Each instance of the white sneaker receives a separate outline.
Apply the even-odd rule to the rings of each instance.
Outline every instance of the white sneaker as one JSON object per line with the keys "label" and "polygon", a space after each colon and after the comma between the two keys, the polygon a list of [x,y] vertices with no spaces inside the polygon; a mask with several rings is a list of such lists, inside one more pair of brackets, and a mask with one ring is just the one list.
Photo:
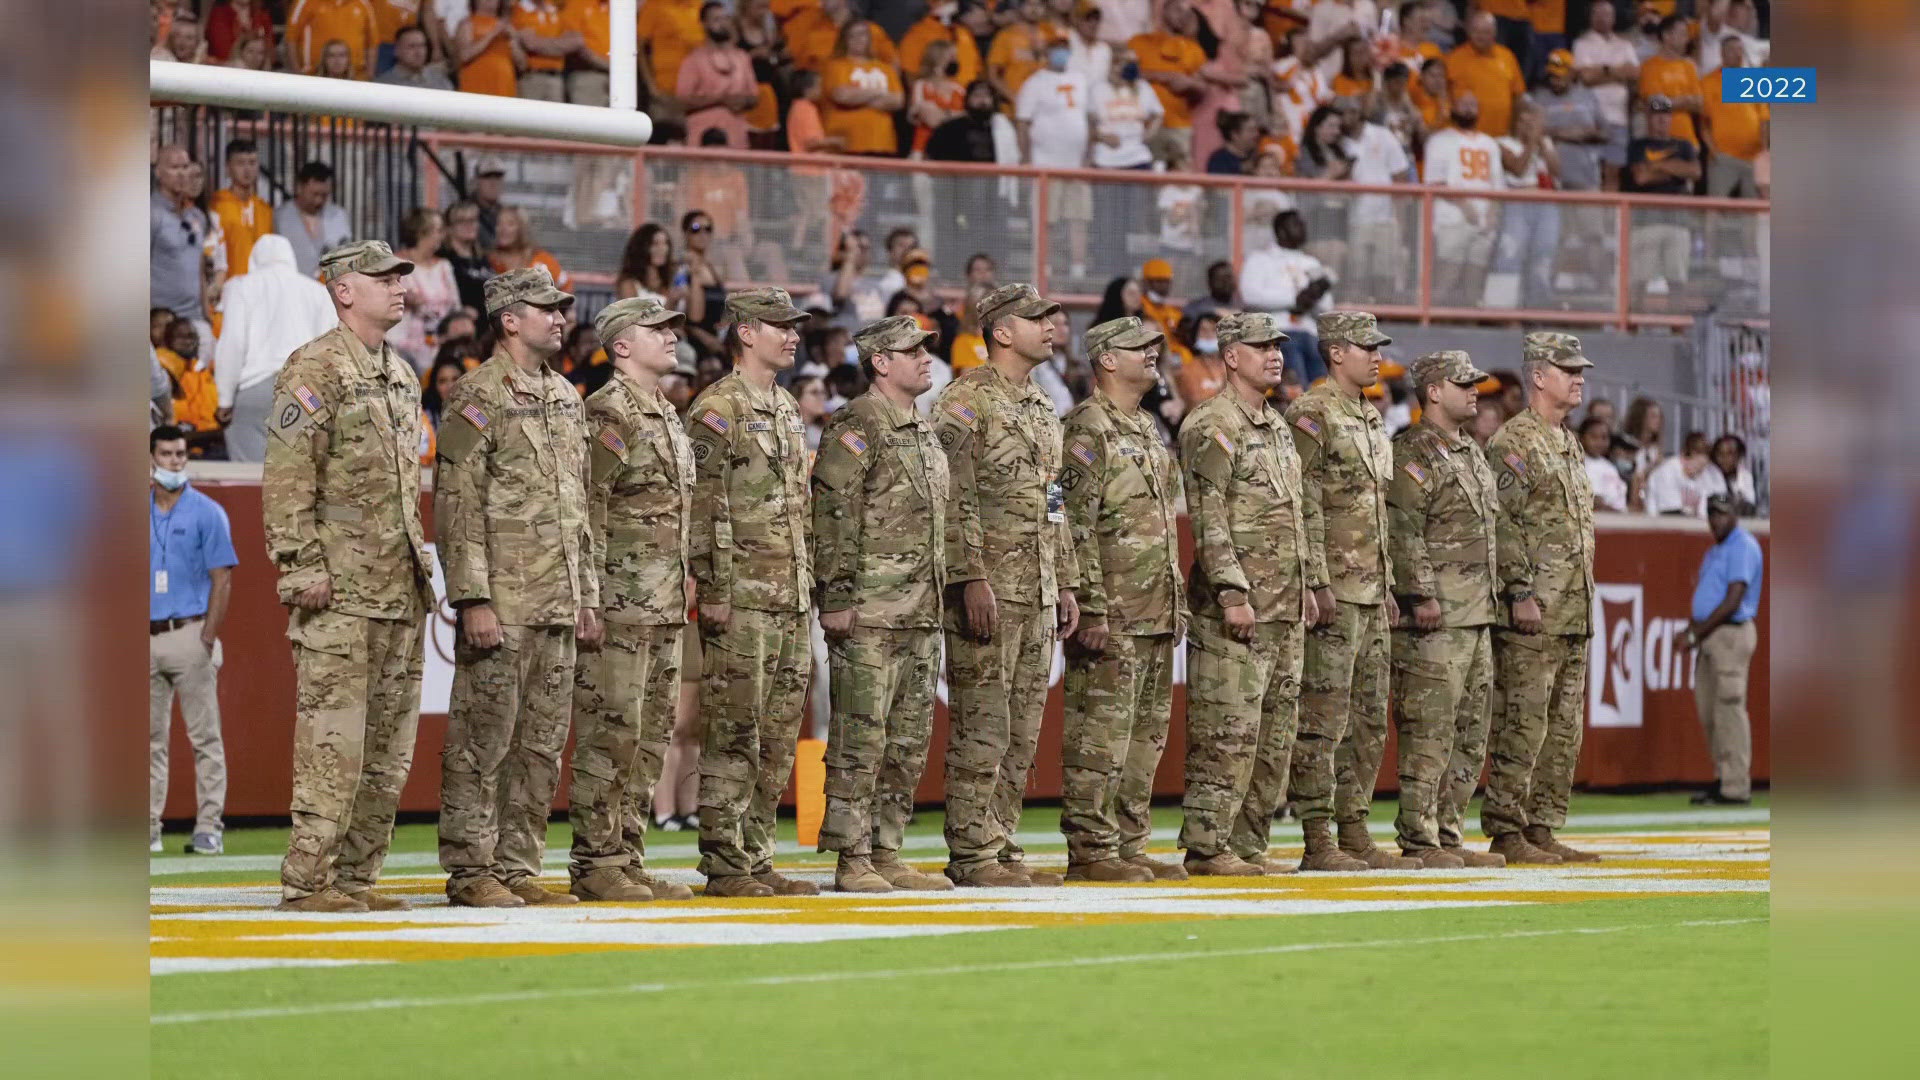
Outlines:
{"label": "white sneaker", "polygon": [[163,853],[163,844],[160,836],[155,835],[150,838],[150,845],[149,849],[151,853]]}

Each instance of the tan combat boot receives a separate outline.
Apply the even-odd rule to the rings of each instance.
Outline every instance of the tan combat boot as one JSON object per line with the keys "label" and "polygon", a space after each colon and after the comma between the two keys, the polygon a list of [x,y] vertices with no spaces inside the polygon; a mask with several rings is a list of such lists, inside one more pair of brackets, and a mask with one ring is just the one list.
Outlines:
{"label": "tan combat boot", "polygon": [[916,870],[901,860],[897,852],[885,849],[876,849],[870,857],[870,863],[878,874],[896,889],[907,891],[952,891],[954,883],[943,876],[924,873]]}
{"label": "tan combat boot", "polygon": [[1124,858],[1127,863],[1147,869],[1153,876],[1155,880],[1168,881],[1182,881],[1188,879],[1189,875],[1185,868],[1179,864],[1157,861],[1142,853]]}
{"label": "tan combat boot", "polygon": [[507,887],[509,891],[530,906],[560,906],[579,903],[579,897],[566,893],[553,892],[540,886],[531,878],[527,878],[514,885]]}
{"label": "tan combat boot", "polygon": [[1440,848],[1428,848],[1405,852],[1406,856],[1414,859],[1425,869],[1461,869],[1466,867],[1466,861],[1459,856]]}
{"label": "tan combat boot", "polygon": [[455,888],[450,884],[447,890],[450,906],[484,908],[514,908],[526,906],[526,902],[508,890],[496,880],[490,877],[484,877]]}
{"label": "tan combat boot", "polygon": [[1316,872],[1354,872],[1370,870],[1369,864],[1344,852],[1334,841],[1330,821],[1320,820],[1302,822],[1305,850],[1298,870]]}
{"label": "tan combat boot", "polygon": [[764,884],[747,875],[724,875],[709,877],[705,889],[706,897],[747,898],[761,898],[775,895],[771,886]]}
{"label": "tan combat boot", "polygon": [[1297,866],[1270,858],[1263,852],[1252,857],[1241,856],[1243,860],[1259,869],[1266,875],[1286,875],[1298,873]]}
{"label": "tan combat boot", "polygon": [[331,886],[306,897],[292,900],[284,900],[277,906],[277,910],[313,913],[361,913],[370,910],[366,904],[343,893]]}
{"label": "tan combat boot", "polygon": [[694,898],[694,891],[687,885],[669,881],[646,872],[642,867],[630,864],[625,869],[625,874],[629,881],[648,889],[655,900],[676,901],[690,900]]}
{"label": "tan combat boot", "polygon": [[1047,871],[1036,871],[1026,865],[1022,860],[1008,860],[1001,864],[1024,879],[1028,887],[1051,887],[1063,885],[1065,879],[1063,875]]}
{"label": "tan combat boot", "polygon": [[1184,869],[1191,876],[1216,876],[1243,877],[1262,876],[1264,871],[1261,867],[1242,859],[1230,851],[1224,851],[1213,856],[1197,859],[1190,856],[1184,861]]}
{"label": "tan combat boot", "polygon": [[809,896],[818,895],[820,891],[819,886],[811,882],[791,879],[771,869],[751,875],[754,880],[770,888],[776,896]]}
{"label": "tan combat boot", "polygon": [[621,867],[597,867],[571,881],[570,894],[579,900],[591,902],[645,902],[654,899],[651,890],[632,881]]}
{"label": "tan combat boot", "polygon": [[1559,855],[1535,847],[1520,833],[1505,833],[1492,837],[1488,852],[1503,856],[1508,865],[1560,865],[1563,861]]}
{"label": "tan combat boot", "polygon": [[839,856],[835,874],[835,889],[840,892],[855,893],[888,893],[894,891],[893,886],[875,870],[868,856],[850,855],[843,852]]}
{"label": "tan combat boot", "polygon": [[1422,868],[1419,860],[1392,854],[1378,847],[1367,830],[1365,822],[1341,823],[1338,828],[1338,846],[1346,854],[1365,863],[1371,870],[1416,870]]}
{"label": "tan combat boot", "polygon": [[404,898],[379,893],[371,889],[355,891],[342,891],[344,895],[365,905],[369,910],[379,912],[402,911],[411,909],[411,903]]}
{"label": "tan combat boot", "polygon": [[944,873],[957,887],[1018,888],[1030,887],[1032,883],[1027,876],[1017,873],[1007,864],[994,861],[972,869],[963,871],[950,862]]}
{"label": "tan combat boot", "polygon": [[1154,881],[1153,872],[1147,868],[1134,865],[1118,858],[1108,858],[1085,863],[1070,864],[1063,880],[1070,882],[1143,883]]}
{"label": "tan combat boot", "polygon": [[1466,868],[1503,868],[1508,864],[1504,856],[1490,852],[1482,852],[1459,846],[1443,846],[1442,850],[1462,860]]}
{"label": "tan combat boot", "polygon": [[1601,856],[1597,853],[1572,848],[1555,838],[1550,827],[1538,825],[1529,825],[1523,830],[1523,834],[1529,843],[1542,850],[1558,856],[1566,863],[1581,862],[1601,862]]}

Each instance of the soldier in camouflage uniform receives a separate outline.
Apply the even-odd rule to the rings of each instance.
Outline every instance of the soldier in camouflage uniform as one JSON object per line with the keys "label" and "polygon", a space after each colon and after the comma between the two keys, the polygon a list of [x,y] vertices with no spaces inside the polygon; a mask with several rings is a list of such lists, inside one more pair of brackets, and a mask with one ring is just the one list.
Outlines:
{"label": "soldier in camouflage uniform", "polygon": [[805,315],[783,289],[769,288],[734,293],[727,299],[729,352],[735,370],[703,391],[686,414],[696,473],[690,552],[698,593],[704,669],[699,708],[705,730],[699,763],[700,866],[709,896],[812,895],[818,886],[776,873],[772,866],[776,805],[792,769],[810,669],[809,605],[813,582],[807,549],[808,463],[803,424],[791,394],[773,383],[776,375],[792,366]]}
{"label": "soldier in camouflage uniform", "polygon": [[1508,602],[1494,633],[1495,699],[1489,746],[1490,771],[1481,818],[1493,852],[1505,855],[1510,864],[1599,860],[1554,838],[1553,830],[1563,826],[1582,737],[1593,595],[1594,528],[1591,490],[1579,441],[1563,423],[1583,397],[1584,369],[1590,366],[1575,335],[1538,331],[1525,336],[1523,370],[1529,407],[1506,422],[1488,443],[1487,456],[1495,474],[1499,504],[1497,550],[1502,597]]}
{"label": "soldier in camouflage uniform", "polygon": [[[1390,593],[1386,491],[1392,469],[1392,452],[1380,414],[1362,395],[1378,378],[1380,346],[1390,343],[1369,312],[1333,311],[1319,317],[1320,348],[1330,376],[1296,400],[1286,413],[1305,479],[1306,499],[1320,506],[1321,518],[1308,524],[1308,546],[1320,553],[1313,565],[1326,575],[1309,583],[1316,595],[1320,623],[1307,635],[1301,726],[1293,760],[1292,786],[1306,841],[1302,870],[1415,869],[1420,863],[1379,850],[1368,834],[1366,821],[1385,744],[1389,671],[1388,630],[1399,618]],[[1330,811],[1340,828],[1336,850],[1327,824]]]}
{"label": "soldier in camouflage uniform", "polygon": [[925,769],[940,660],[940,611],[945,582],[944,549],[945,511],[950,492],[946,463],[930,425],[916,413],[915,398],[931,387],[929,337],[910,316],[895,316],[867,325],[854,336],[870,388],[836,412],[823,433],[812,475],[814,562],[820,620],[828,641],[832,711],[826,754],[826,808],[818,850],[839,852],[835,886],[842,891],[951,890],[948,879],[914,870],[898,857],[917,785]]}
{"label": "soldier in camouflage uniform", "polygon": [[576,897],[537,885],[569,717],[577,645],[599,643],[598,593],[587,514],[587,436],[582,403],[572,385],[546,365],[560,346],[571,295],[558,290],[543,267],[502,274],[486,282],[486,307],[500,337],[492,358],[459,381],[447,401],[438,437],[434,520],[448,598],[458,612],[458,634],[443,763],[439,833],[441,866],[448,872],[447,895],[455,906],[500,907],[578,902]]}
{"label": "soldier in camouflage uniform", "polygon": [[1479,409],[1476,384],[1486,377],[1461,350],[1424,355],[1411,366],[1411,380],[1422,407],[1422,420],[1394,438],[1394,473],[1387,494],[1394,595],[1407,619],[1392,631],[1392,666],[1400,784],[1397,830],[1400,850],[1429,868],[1501,867],[1505,857],[1462,847],[1459,820],[1484,765],[1492,671],[1490,626],[1496,616],[1496,497],[1491,469],[1465,429]]}
{"label": "soldier in camouflage uniform", "polygon": [[1158,382],[1157,362],[1165,335],[1133,316],[1094,325],[1085,335],[1085,351],[1094,372],[1096,391],[1063,418],[1066,505],[1078,567],[1081,623],[1067,645],[1061,829],[1068,844],[1068,880],[1119,881],[1184,880],[1186,870],[1147,857],[1153,779],[1166,745],[1171,709],[1170,691],[1174,646],[1185,634],[1187,614],[1176,524],[1182,495],[1179,468],[1138,399]]}
{"label": "soldier in camouflage uniform", "polygon": [[1306,631],[1319,612],[1307,582],[1325,579],[1319,549],[1308,543],[1321,508],[1305,498],[1299,461],[1281,415],[1266,400],[1285,372],[1279,345],[1288,339],[1271,314],[1242,312],[1221,318],[1218,334],[1228,385],[1188,414],[1180,433],[1196,559],[1190,577],[1194,616],[1188,654],[1186,783],[1180,844],[1186,851],[1186,870],[1201,875],[1242,876],[1289,872],[1291,868],[1266,859],[1273,816],[1286,797],[1296,732]]}
{"label": "soldier in camouflage uniform", "polygon": [[[628,901],[692,898],[691,888],[649,875],[644,868],[644,831],[651,818],[651,789],[658,780],[675,717],[683,632],[691,597],[686,537],[693,481],[693,456],[675,410],[659,390],[660,376],[675,369],[677,332],[685,317],[654,299],[630,298],[610,303],[596,316],[595,329],[615,372],[586,402],[589,464],[588,510],[592,566],[600,587],[604,636],[600,649],[580,652],[575,670],[573,700],[575,740],[571,769],[572,893],[586,901]],[[638,807],[636,832],[627,835],[623,815],[631,805]]]}
{"label": "soldier in camouflage uniform", "polygon": [[419,509],[419,385],[410,368],[383,340],[404,311],[402,278],[414,269],[377,240],[336,247],[322,258],[321,269],[341,324],[293,352],[278,374],[263,476],[263,522],[270,556],[279,571],[278,595],[288,606],[298,689],[290,844],[281,871],[284,910],[332,912],[405,909],[408,902],[374,891],[393,830],[396,806],[412,761],[421,685],[424,618],[432,604],[431,573]]}
{"label": "soldier in camouflage uniform", "polygon": [[1029,870],[1015,839],[1046,702],[1055,641],[1077,630],[1076,570],[1060,481],[1061,429],[1048,396],[1031,382],[1031,371],[1052,356],[1053,313],[1059,308],[1027,284],[1014,282],[989,292],[976,306],[989,360],[952,381],[936,402],[932,420],[948,459],[954,497],[946,519],[946,561],[951,593],[945,606],[951,711],[945,773],[947,876],[963,887],[1060,884],[1060,875]]}

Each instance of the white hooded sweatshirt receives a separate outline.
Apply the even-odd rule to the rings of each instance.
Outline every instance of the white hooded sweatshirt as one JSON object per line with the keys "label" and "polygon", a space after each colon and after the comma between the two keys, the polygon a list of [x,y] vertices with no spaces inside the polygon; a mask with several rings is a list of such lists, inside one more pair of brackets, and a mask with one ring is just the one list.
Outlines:
{"label": "white hooded sweatshirt", "polygon": [[338,320],[326,287],[297,270],[291,245],[282,235],[270,234],[259,237],[251,250],[248,273],[228,281],[222,291],[222,332],[214,351],[214,371],[220,407],[231,408],[239,391],[273,378],[294,350],[336,326]]}

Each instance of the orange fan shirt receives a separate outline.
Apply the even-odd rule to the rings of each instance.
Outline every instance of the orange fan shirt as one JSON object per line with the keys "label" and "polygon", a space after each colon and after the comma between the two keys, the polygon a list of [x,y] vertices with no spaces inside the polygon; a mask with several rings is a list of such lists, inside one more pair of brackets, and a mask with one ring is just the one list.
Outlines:
{"label": "orange fan shirt", "polygon": [[1462,44],[1448,54],[1446,64],[1452,96],[1457,100],[1464,91],[1472,91],[1479,100],[1478,131],[1497,137],[1510,133],[1514,98],[1526,92],[1526,85],[1518,63],[1511,51],[1496,43],[1489,54],[1482,55],[1471,44]]}
{"label": "orange fan shirt", "polygon": [[1719,153],[1750,162],[1765,148],[1764,128],[1770,117],[1770,108],[1766,104],[1746,102],[1722,103],[1722,71],[1716,70],[1703,81],[1704,112],[1709,123],[1715,148]]}
{"label": "orange fan shirt", "polygon": [[677,86],[679,66],[690,52],[704,43],[706,36],[699,17],[702,0],[648,0],[639,7],[636,30],[643,48],[651,51],[650,65],[655,87],[662,93],[671,95]]}
{"label": "orange fan shirt", "polygon": [[209,197],[209,207],[219,223],[226,250],[229,277],[247,273],[251,249],[258,238],[273,231],[273,218],[270,204],[257,196],[242,196],[229,188],[223,188]]}
{"label": "orange fan shirt", "polygon": [[[457,84],[460,91],[510,97],[517,95],[517,74],[513,61],[510,43],[504,36],[492,41],[486,49],[459,69]],[[470,30],[475,39],[489,34],[500,21],[496,16],[469,15]]]}
{"label": "orange fan shirt", "polygon": [[[1156,72],[1195,75],[1208,60],[1197,42],[1191,39],[1162,32],[1135,36],[1128,44],[1135,54],[1143,74]],[[1188,99],[1158,84],[1153,86],[1161,100],[1164,111],[1163,125],[1170,129],[1187,129],[1192,127],[1191,109]]]}
{"label": "orange fan shirt", "polygon": [[[541,37],[557,37],[565,31],[565,19],[561,8],[544,0],[519,0],[513,6],[510,17],[512,27],[529,31]],[[527,49],[527,65],[529,71],[558,73],[564,71],[566,63],[565,57],[540,55]]]}
{"label": "orange fan shirt", "polygon": [[954,43],[959,69],[954,78],[963,88],[980,76],[982,60],[973,33],[958,25],[948,26],[929,15],[908,29],[899,46],[900,68],[911,77],[918,78],[926,48],[935,41],[945,40]]}
{"label": "orange fan shirt", "polygon": [[317,70],[325,45],[335,39],[344,41],[352,54],[354,78],[365,79],[371,76],[366,69],[368,54],[377,41],[378,18],[368,0],[298,0],[288,17],[286,37],[293,62],[299,71],[312,75]]}
{"label": "orange fan shirt", "polygon": [[891,154],[897,152],[897,138],[892,113],[869,107],[844,108],[832,103],[834,90],[851,87],[875,90],[884,88],[898,94],[901,89],[899,77],[892,65],[878,60],[858,60],[846,56],[829,61],[824,78],[824,87],[827,97],[823,109],[823,121],[828,134],[844,136],[848,153]]}
{"label": "orange fan shirt", "polygon": [[[1675,99],[1691,96],[1703,96],[1702,86],[1695,63],[1686,57],[1674,58],[1656,54],[1643,62],[1640,70],[1639,97],[1643,100],[1657,93]],[[1671,129],[1672,137],[1698,143],[1698,137],[1691,113],[1676,108],[1672,114]]]}

